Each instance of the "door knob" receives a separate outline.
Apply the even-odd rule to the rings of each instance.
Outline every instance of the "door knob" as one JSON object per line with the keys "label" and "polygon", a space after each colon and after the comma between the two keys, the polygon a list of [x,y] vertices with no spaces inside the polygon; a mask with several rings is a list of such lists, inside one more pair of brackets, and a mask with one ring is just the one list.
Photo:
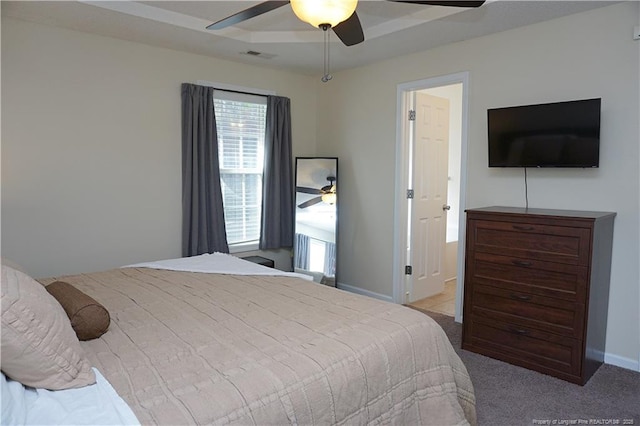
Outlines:
{"label": "door knob", "polygon": [[443,211],[449,211],[451,208],[451,206],[449,205],[444,204],[442,207]]}

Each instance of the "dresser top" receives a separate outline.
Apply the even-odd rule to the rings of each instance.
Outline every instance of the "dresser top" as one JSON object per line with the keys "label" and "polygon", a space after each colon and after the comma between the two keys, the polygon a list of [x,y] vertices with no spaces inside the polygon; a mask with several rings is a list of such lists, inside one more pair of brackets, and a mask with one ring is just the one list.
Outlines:
{"label": "dresser top", "polygon": [[525,215],[551,217],[576,218],[595,219],[599,219],[607,217],[612,217],[617,214],[613,212],[583,211],[579,210],[544,209],[540,208],[528,208],[499,206],[490,206],[492,207],[475,208],[465,210],[469,213],[474,212],[498,213],[508,215],[512,214],[517,215]]}

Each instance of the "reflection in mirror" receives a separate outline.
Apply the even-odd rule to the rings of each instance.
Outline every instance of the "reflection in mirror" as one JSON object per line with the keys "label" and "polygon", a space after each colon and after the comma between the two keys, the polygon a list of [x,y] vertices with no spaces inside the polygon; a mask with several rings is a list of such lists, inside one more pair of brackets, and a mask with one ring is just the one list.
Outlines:
{"label": "reflection in mirror", "polygon": [[338,159],[334,157],[296,157],[296,190],[294,260],[294,271],[312,276],[315,282],[336,287],[337,235],[338,175]]}

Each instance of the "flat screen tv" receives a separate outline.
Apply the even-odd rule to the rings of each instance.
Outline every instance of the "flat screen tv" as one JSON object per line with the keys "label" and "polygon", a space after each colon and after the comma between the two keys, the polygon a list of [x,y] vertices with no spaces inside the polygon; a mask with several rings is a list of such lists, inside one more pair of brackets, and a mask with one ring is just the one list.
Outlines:
{"label": "flat screen tv", "polygon": [[590,168],[599,167],[600,121],[601,98],[490,109],[488,111],[488,127],[489,167],[567,167]]}

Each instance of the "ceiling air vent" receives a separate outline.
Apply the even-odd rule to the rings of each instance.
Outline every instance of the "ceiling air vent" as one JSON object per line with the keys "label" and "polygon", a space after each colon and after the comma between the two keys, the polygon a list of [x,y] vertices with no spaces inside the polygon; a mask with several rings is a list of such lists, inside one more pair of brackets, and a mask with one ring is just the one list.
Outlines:
{"label": "ceiling air vent", "polygon": [[256,51],[252,50],[249,50],[245,52],[241,52],[242,55],[245,55],[257,57],[265,59],[271,59],[275,57],[277,55],[273,54],[270,54]]}

